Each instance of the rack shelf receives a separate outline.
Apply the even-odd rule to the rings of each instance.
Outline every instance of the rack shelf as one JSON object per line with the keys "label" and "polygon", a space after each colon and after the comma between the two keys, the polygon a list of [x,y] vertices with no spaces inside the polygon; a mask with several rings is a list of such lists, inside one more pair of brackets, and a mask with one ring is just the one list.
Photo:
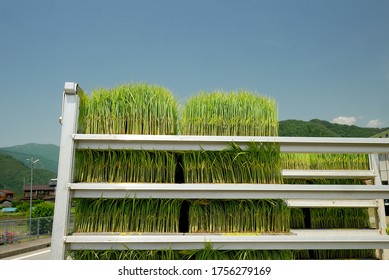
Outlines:
{"label": "rack shelf", "polygon": [[[243,148],[254,142],[262,143],[266,142],[279,143],[282,153],[348,153],[389,154],[389,139],[379,138],[317,138],[295,137],[245,137],[157,135],[95,135],[77,134],[78,110],[78,85],[74,83],[65,83],[62,114],[60,121],[62,125],[60,151],[52,243],[52,259],[65,259],[67,250],[96,249],[202,249],[205,242],[210,242],[217,249],[380,249],[382,256],[383,249],[389,249],[389,236],[385,234],[386,226],[383,199],[389,197],[389,187],[381,185],[378,168],[372,155],[370,170],[283,170],[282,175],[286,178],[346,178],[369,179],[374,181],[374,185],[368,186],[342,185],[304,185],[270,184],[263,185],[253,184],[162,184],[120,183],[77,183],[73,181],[74,157],[76,149],[135,149],[181,151],[194,150],[223,150],[232,142]],[[291,230],[290,234],[271,235],[175,234],[109,234],[105,233],[85,234],[69,234],[68,229],[71,198],[112,198],[134,197],[141,198],[167,198],[250,199],[275,198],[286,199],[288,204],[292,207],[367,207],[375,209],[377,229],[369,230]]]}
{"label": "rack shelf", "polygon": [[72,192],[73,197],[78,198],[97,198],[101,197],[108,198],[122,198],[126,197],[147,198],[160,198],[205,199],[300,199],[316,199],[320,198],[325,199],[372,199],[389,197],[389,188],[382,186],[373,186],[337,185],[308,185],[266,184],[262,185],[252,184],[178,184],[156,183],[70,183],[69,188]]}
{"label": "rack shelf", "polygon": [[312,249],[373,249],[380,248],[389,249],[389,241],[388,237],[372,231],[368,232],[364,232],[360,230],[354,230],[349,233],[323,230],[311,231],[310,232],[282,235],[240,235],[194,234],[172,234],[158,235],[154,234],[150,235],[145,234],[139,235],[115,235],[111,234],[105,235],[100,234],[92,235],[75,235],[66,237],[64,242],[69,243],[71,250],[85,250],[92,249],[107,250],[112,249],[125,250],[129,248],[134,249],[144,249],[148,250],[163,249],[181,250],[188,249],[200,249],[204,248],[204,243],[211,243],[214,249],[223,250],[242,250],[246,249],[269,250]]}
{"label": "rack shelf", "polygon": [[155,150],[180,151],[193,150],[221,150],[227,148],[230,143],[234,143],[242,148],[253,142],[260,143],[276,143],[280,144],[281,152],[286,153],[367,153],[383,154],[389,153],[389,139],[383,138],[346,138],[324,137],[263,137],[241,136],[194,136],[172,135],[134,135],[112,134],[72,134],[76,149],[132,149]]}

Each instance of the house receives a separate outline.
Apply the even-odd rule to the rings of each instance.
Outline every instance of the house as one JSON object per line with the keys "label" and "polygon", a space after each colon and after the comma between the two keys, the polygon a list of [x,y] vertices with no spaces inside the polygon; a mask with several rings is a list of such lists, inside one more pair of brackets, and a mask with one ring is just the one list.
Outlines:
{"label": "house", "polygon": [[1,189],[0,192],[0,203],[2,203],[6,201],[11,202],[13,201],[14,197],[14,192],[13,192],[9,190]]}
{"label": "house", "polygon": [[[56,183],[56,179],[52,179],[49,183],[48,185],[33,185],[32,188],[32,199],[34,200],[39,199],[47,201],[54,201],[55,199]],[[23,188],[23,196],[22,200],[28,200],[30,199],[30,195],[31,187],[30,185],[25,185]]]}

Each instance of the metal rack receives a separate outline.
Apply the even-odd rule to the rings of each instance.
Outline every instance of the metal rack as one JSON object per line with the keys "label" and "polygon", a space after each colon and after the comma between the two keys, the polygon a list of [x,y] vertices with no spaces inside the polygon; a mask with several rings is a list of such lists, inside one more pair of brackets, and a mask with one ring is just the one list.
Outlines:
{"label": "metal rack", "polygon": [[[63,98],[62,113],[60,120],[62,127],[54,220],[51,251],[53,259],[65,259],[67,250],[94,249],[181,249],[202,249],[205,242],[211,242],[215,249],[377,249],[381,258],[387,258],[383,249],[389,249],[389,237],[386,233],[385,213],[383,199],[389,197],[389,187],[381,185],[378,168],[373,156],[369,156],[371,164],[370,170],[282,170],[283,178],[347,178],[370,179],[375,185],[330,185],[246,184],[176,184],[132,183],[73,183],[74,156],[77,149],[87,148],[96,149],[135,149],[181,151],[186,150],[223,150],[229,143],[233,142],[243,148],[252,142],[271,142],[280,144],[281,152],[300,153],[346,153],[389,154],[389,139],[367,138],[318,138],[296,137],[240,137],[204,136],[116,135],[89,135],[77,134],[78,112],[78,85],[74,83],[65,83]],[[249,235],[235,236],[212,234],[140,234],[132,233],[127,235],[110,233],[102,234],[72,234],[68,232],[71,198],[97,198],[101,197],[114,198],[135,197],[140,198],[182,198],[245,199],[278,198],[285,199],[290,207],[366,207],[374,209],[376,229],[363,230],[291,230],[290,234],[280,235]]]}

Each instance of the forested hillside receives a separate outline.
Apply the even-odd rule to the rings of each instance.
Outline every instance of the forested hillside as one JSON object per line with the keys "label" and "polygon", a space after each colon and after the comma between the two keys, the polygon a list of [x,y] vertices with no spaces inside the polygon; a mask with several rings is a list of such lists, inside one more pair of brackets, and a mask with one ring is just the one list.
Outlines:
{"label": "forested hillside", "polygon": [[312,137],[370,137],[388,129],[389,128],[364,128],[352,125],[353,126],[336,124],[321,120],[317,119],[314,119],[307,122],[299,120],[287,120],[279,122],[279,136],[289,136]]}

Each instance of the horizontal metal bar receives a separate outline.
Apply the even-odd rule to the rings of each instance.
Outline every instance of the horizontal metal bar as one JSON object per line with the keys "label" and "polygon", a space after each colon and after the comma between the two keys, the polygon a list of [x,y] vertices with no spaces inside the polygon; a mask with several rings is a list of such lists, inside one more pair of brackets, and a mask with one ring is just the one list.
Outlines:
{"label": "horizontal metal bar", "polygon": [[246,249],[265,250],[312,249],[389,249],[389,236],[385,235],[377,235],[375,236],[363,234],[331,235],[323,233],[322,235],[306,235],[302,236],[290,234],[286,235],[243,235],[239,236],[235,235],[208,235],[204,234],[194,235],[182,234],[160,235],[131,235],[127,236],[123,235],[80,235],[66,236],[65,241],[69,246],[69,250],[87,250],[91,249],[104,250],[114,249],[123,250],[134,249],[147,250],[170,249],[174,250],[197,249],[203,249],[206,243],[211,243],[214,249],[219,250],[235,250]]}
{"label": "horizontal metal bar", "polygon": [[283,178],[294,179],[371,179],[375,177],[374,171],[368,170],[297,170],[283,169],[282,174]]}
{"label": "horizontal metal bar", "polygon": [[368,236],[372,237],[377,236],[382,236],[381,232],[377,229],[291,229],[290,233],[296,235],[300,237],[307,236],[315,237],[330,236]]}
{"label": "horizontal metal bar", "polygon": [[308,208],[339,207],[362,208],[378,208],[378,201],[376,200],[336,200],[314,199],[288,199],[286,202],[289,207],[302,208]]}
{"label": "horizontal metal bar", "polygon": [[251,142],[272,143],[280,143],[281,152],[290,153],[372,153],[389,154],[389,138],[350,138],[316,137],[265,137],[243,136],[194,136],[172,135],[135,135],[113,134],[75,134],[73,137],[77,149],[89,148],[94,149],[133,149],[156,150],[182,151],[189,150],[221,150],[227,148],[229,143],[234,143],[243,148],[247,147]]}
{"label": "horizontal metal bar", "polygon": [[205,184],[172,184],[150,183],[72,183],[68,186],[73,193],[73,197],[78,198],[84,197],[95,198],[103,197],[108,198],[121,198],[126,197],[149,198],[171,198],[194,199],[298,199],[376,199],[389,197],[389,186],[344,185],[325,185],[283,184]]}

